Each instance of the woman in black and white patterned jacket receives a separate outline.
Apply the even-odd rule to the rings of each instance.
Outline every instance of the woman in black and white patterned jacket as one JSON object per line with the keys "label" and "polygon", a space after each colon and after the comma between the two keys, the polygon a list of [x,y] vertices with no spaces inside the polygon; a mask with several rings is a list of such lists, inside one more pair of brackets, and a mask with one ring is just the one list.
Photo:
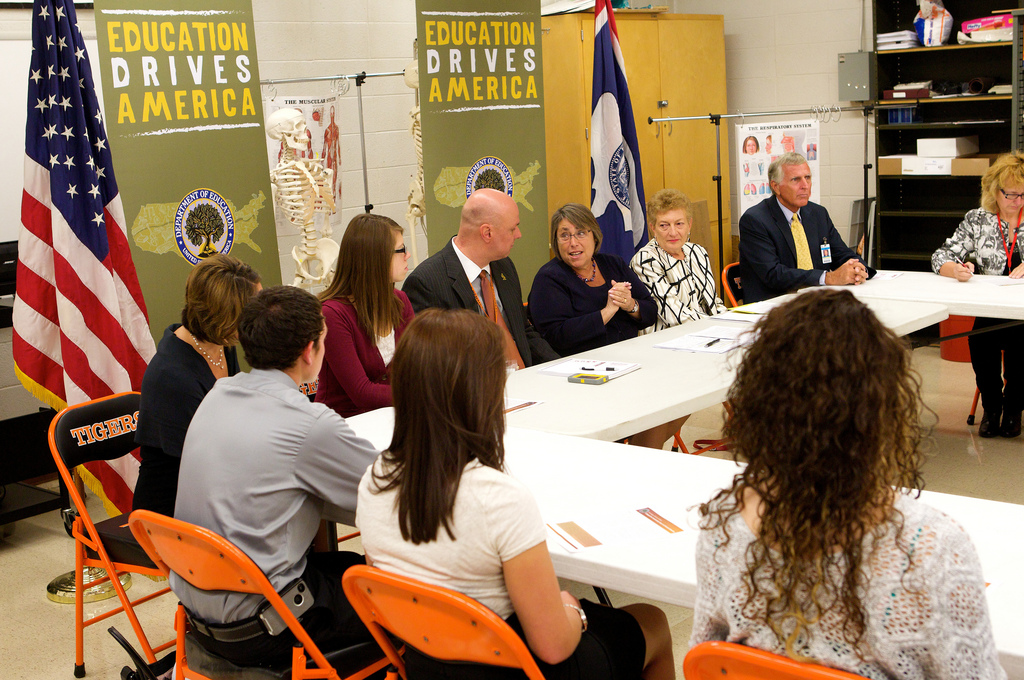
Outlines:
{"label": "woman in black and white patterned jacket", "polygon": [[[932,255],[931,261],[934,272],[966,282],[974,273],[1024,278],[1022,259],[1023,239],[1018,243],[1024,216],[1024,153],[1012,152],[999,157],[982,178],[981,207],[968,212],[952,236]],[[1024,325],[969,336],[971,359],[985,412],[978,429],[981,437],[1017,437],[1021,432],[1021,415],[1024,408],[1024,356],[1019,352],[1024,343]],[[976,318],[974,330],[1006,322],[1004,319]]]}
{"label": "woman in black and white patterned jacket", "polygon": [[648,228],[651,240],[635,254],[629,266],[647,286],[658,305],[658,320],[646,332],[656,331],[679,324],[687,320],[694,320],[724,312],[726,308],[716,294],[715,278],[707,251],[702,246],[688,242],[693,219],[691,202],[684,194],[674,189],[664,189],[657,192],[647,203]]}

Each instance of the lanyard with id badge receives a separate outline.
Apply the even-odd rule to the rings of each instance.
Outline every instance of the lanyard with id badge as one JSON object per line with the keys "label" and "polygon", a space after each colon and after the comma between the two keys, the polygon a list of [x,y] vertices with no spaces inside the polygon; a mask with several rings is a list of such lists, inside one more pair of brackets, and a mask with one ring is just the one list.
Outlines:
{"label": "lanyard with id badge", "polygon": [[832,263],[831,248],[827,238],[823,238],[821,246],[821,259],[823,264],[827,265]]}

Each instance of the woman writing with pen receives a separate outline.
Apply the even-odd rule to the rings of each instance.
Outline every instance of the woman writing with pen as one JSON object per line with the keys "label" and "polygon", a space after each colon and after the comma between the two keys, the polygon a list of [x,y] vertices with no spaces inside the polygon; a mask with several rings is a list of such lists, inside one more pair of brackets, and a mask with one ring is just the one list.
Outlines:
{"label": "woman writing with pen", "polygon": [[[982,178],[981,207],[968,212],[956,231],[931,257],[932,268],[936,273],[966,282],[976,273],[991,275],[1007,275],[1011,278],[1024,278],[1021,251],[1024,246],[1024,240],[1018,241],[1024,215],[1024,153],[1012,152],[999,157]],[[1017,437],[1021,432],[1021,415],[1024,408],[1024,359],[1018,350],[1024,343],[1024,325],[971,335],[968,339],[972,363],[984,410],[979,429],[980,437]],[[976,318],[974,331],[1002,323],[1002,319]]]}

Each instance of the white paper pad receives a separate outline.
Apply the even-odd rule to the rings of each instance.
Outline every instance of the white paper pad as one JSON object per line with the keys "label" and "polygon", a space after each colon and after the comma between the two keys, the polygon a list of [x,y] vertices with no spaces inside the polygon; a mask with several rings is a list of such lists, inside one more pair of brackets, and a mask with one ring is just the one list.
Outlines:
{"label": "white paper pad", "polygon": [[902,276],[902,272],[894,271],[881,271],[874,274],[876,275],[869,280],[874,281],[882,281],[895,279]]}
{"label": "white paper pad", "polygon": [[736,339],[729,339],[713,338],[692,334],[678,337],[670,341],[654,345],[655,348],[719,354],[725,353],[741,345],[740,341]]}
{"label": "white paper pad", "polygon": [[671,521],[651,508],[641,508],[636,510],[626,510],[587,517],[579,520],[547,524],[549,529],[567,551],[574,552],[587,548],[604,545],[620,545],[632,542],[662,538],[668,535],[681,533],[683,530],[679,523]]}
{"label": "white paper pad", "polygon": [[1011,286],[1024,284],[1024,279],[1013,279],[1008,277],[992,277],[984,279],[976,279],[980,282],[995,286]]}
{"label": "white paper pad", "polygon": [[719,314],[714,317],[717,320],[738,322],[750,324],[756,323],[760,319],[761,315],[757,314],[738,312],[731,310],[726,312]]}
{"label": "white paper pad", "polygon": [[590,359],[571,359],[538,371],[543,374],[566,377],[580,373],[593,373],[605,375],[610,380],[632,372],[640,368],[640,363],[605,361]]}

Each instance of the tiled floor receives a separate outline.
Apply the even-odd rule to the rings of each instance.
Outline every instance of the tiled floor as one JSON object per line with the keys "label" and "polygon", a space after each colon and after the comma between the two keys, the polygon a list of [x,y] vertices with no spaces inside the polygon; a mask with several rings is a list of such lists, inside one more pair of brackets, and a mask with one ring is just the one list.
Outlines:
{"label": "tiled floor", "polygon": [[[73,627],[73,606],[50,603],[45,597],[46,583],[73,566],[73,547],[55,512],[15,524],[13,532],[0,538],[0,678],[7,680],[71,680],[74,654]],[[926,405],[936,413],[923,416],[935,427],[924,475],[928,489],[1024,504],[1024,485],[1019,483],[1024,457],[1024,438],[979,440],[974,429],[964,423],[974,390],[970,365],[940,361],[937,349],[926,348],[915,351],[915,365],[922,375]],[[117,616],[85,631],[87,678],[117,680],[127,657],[105,631],[108,625],[114,625],[135,642],[124,616]],[[165,598],[141,606],[139,610],[144,625],[154,640],[170,640],[173,599]],[[683,431],[686,442],[716,435],[721,423],[720,408],[695,413]],[[687,608],[667,606],[679,665],[687,647],[692,615]],[[137,577],[129,593],[134,597],[159,587],[146,579]],[[563,585],[575,594],[593,599],[593,591],[583,584],[567,583]],[[618,606],[637,600],[625,594],[611,592],[612,601]],[[91,610],[103,610],[104,603],[87,606]]]}

